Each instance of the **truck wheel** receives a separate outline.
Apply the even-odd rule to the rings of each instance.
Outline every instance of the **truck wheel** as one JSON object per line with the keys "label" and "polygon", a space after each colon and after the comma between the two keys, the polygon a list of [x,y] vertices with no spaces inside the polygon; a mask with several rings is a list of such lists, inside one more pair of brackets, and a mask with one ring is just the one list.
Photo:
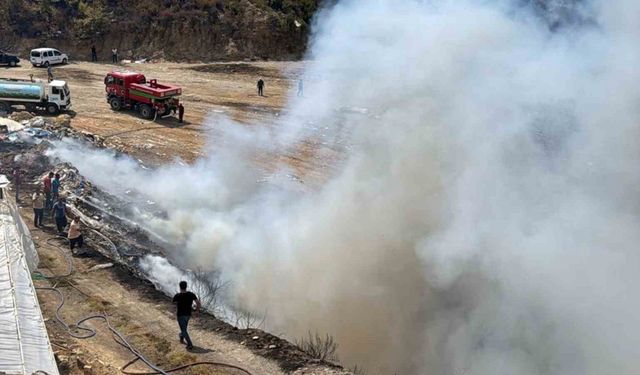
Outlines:
{"label": "truck wheel", "polygon": [[12,67],[16,67],[16,65],[17,65],[15,61],[11,61],[10,63],[9,61],[9,66]]}
{"label": "truck wheel", "polygon": [[142,117],[146,119],[150,119],[154,117],[154,111],[152,107],[146,104],[144,104],[140,106],[140,113]]}
{"label": "truck wheel", "polygon": [[0,112],[4,112],[9,113],[11,108],[11,107],[8,103],[0,101]]}
{"label": "truck wheel", "polygon": [[46,112],[51,115],[56,115],[59,111],[59,109],[57,105],[53,103],[49,103],[46,107]]}
{"label": "truck wheel", "polygon": [[44,67],[48,68],[50,64],[49,61],[45,61],[43,65]]}
{"label": "truck wheel", "polygon": [[111,105],[112,110],[119,111],[122,109],[122,101],[120,98],[116,97],[112,97],[109,101],[110,107]]}

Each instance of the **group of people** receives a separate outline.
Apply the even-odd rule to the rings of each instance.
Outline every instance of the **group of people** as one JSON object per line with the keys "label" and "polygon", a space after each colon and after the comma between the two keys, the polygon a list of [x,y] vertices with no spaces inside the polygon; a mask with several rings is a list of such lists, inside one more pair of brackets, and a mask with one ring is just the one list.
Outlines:
{"label": "group of people", "polygon": [[[76,247],[82,250],[83,244],[83,237],[79,218],[68,213],[64,195],[60,193],[61,182],[59,173],[50,172],[44,178],[42,182],[42,186],[35,191],[32,197],[34,216],[34,226],[39,228],[43,227],[43,219],[45,210],[51,213],[56,225],[59,235],[64,235],[64,231],[67,226],[67,216],[71,216],[72,219],[68,226],[67,238],[69,242],[69,249],[73,254]],[[201,307],[200,302],[195,294],[187,290],[187,282],[182,280],[179,284],[180,292],[173,297],[173,301],[177,306],[177,320],[180,331],[179,336],[180,343],[186,344],[186,348],[189,350],[193,349],[193,344],[188,333],[188,325],[193,312],[197,318]],[[195,302],[195,311],[193,308]]]}
{"label": "group of people", "polygon": [[[68,225],[67,237],[69,244],[69,249],[73,254],[75,248],[82,249],[84,241],[79,217],[72,215],[68,212],[65,197],[61,192],[61,177],[60,173],[49,172],[38,185],[31,198],[34,215],[34,227],[43,228],[45,212],[49,213],[55,223],[58,234],[64,236],[64,232]],[[179,284],[180,291],[172,298],[177,307],[176,316],[180,331],[179,336],[180,343],[186,344],[188,351],[194,348],[188,332],[188,325],[192,315],[198,316],[201,306],[199,299],[195,294],[187,290],[187,282],[182,280]],[[22,178],[21,168],[15,167],[13,173],[13,181],[16,188],[16,202],[18,200]],[[71,223],[67,221],[67,216],[71,217]]]}
{"label": "group of people", "polygon": [[[55,223],[57,232],[61,236],[65,236],[64,232],[68,225],[68,231],[66,235],[69,242],[69,247],[72,253],[77,246],[80,250],[83,246],[83,237],[81,232],[80,221],[78,217],[73,216],[68,214],[65,197],[60,192],[61,182],[59,173],[49,172],[42,181],[42,185],[37,187],[32,196],[32,202],[34,214],[34,226],[38,228],[43,228],[45,212],[48,213]],[[67,216],[71,217],[71,223],[68,223]]]}
{"label": "group of people", "polygon": [[[96,62],[98,61],[97,50],[95,46],[96,45],[92,45],[91,50],[91,60],[92,62]],[[118,56],[118,49],[114,47],[111,51],[112,57],[112,63],[116,64],[119,61]]]}

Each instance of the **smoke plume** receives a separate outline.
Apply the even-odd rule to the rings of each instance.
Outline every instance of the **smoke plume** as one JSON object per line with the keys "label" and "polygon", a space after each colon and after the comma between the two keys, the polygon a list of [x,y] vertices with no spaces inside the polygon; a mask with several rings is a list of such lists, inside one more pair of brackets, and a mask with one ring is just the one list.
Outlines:
{"label": "smoke plume", "polygon": [[[155,216],[140,208],[137,220],[173,243],[170,260],[183,267],[207,266],[221,271],[230,284],[231,304],[268,313],[268,327],[291,338],[304,336],[308,330],[332,334],[340,344],[340,357],[346,365],[364,365],[371,374],[448,374],[509,375],[637,373],[640,363],[640,299],[635,289],[639,283],[640,143],[639,115],[640,3],[631,0],[578,2],[559,8],[575,16],[559,28],[563,16],[540,17],[540,10],[522,1],[438,1],[346,0],[319,17],[308,66],[305,98],[292,98],[286,116],[275,130],[262,131],[229,122],[214,125],[226,135],[203,159],[188,167],[174,165],[147,172],[130,160],[64,143],[53,154],[76,165],[85,176],[115,194],[131,189],[158,203],[167,216]],[[295,190],[296,182],[267,180],[255,157],[293,148],[310,136],[341,146],[345,157],[321,186]],[[275,175],[287,175],[286,165]],[[542,8],[551,13],[558,5]]]}

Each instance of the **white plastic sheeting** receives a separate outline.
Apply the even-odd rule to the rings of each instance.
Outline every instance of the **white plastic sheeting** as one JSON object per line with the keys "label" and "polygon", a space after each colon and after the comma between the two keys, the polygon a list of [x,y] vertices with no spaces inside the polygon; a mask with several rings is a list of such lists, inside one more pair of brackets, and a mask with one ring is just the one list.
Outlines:
{"label": "white plastic sheeting", "polygon": [[17,212],[14,202],[8,197],[5,190],[4,199],[0,199],[0,371],[10,375],[28,375],[45,373],[51,375],[59,375],[54,357],[31,277],[31,271],[37,267],[38,260],[34,245],[24,222]]}

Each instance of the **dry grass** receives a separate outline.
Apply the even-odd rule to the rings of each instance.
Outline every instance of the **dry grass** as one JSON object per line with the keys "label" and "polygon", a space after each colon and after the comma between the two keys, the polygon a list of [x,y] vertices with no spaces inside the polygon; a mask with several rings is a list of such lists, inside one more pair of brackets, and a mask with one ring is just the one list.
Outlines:
{"label": "dry grass", "polygon": [[98,313],[103,312],[108,313],[112,311],[113,307],[112,303],[109,302],[96,297],[89,297],[86,302],[90,309]]}
{"label": "dry grass", "polygon": [[327,334],[324,337],[317,333],[313,334],[308,331],[308,337],[296,340],[296,345],[302,350],[314,358],[324,361],[338,361],[337,352],[338,344],[331,335]]}

